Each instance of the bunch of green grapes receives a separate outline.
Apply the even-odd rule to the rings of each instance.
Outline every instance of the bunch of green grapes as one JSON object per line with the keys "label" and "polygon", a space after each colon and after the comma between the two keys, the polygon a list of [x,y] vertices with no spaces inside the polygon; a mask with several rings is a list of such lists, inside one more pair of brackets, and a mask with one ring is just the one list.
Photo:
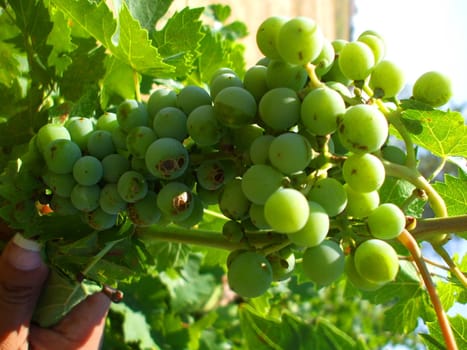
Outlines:
{"label": "bunch of green grapes", "polygon": [[[203,222],[204,209],[215,210],[227,219],[222,233],[227,241],[251,240],[250,249],[233,251],[227,262],[228,280],[232,289],[244,297],[255,297],[264,293],[272,284],[290,277],[299,258],[304,276],[319,286],[329,285],[344,275],[357,287],[365,290],[376,289],[395,279],[398,271],[397,255],[388,241],[395,239],[405,227],[405,213],[393,203],[380,203],[379,191],[386,178],[384,162],[405,163],[405,157],[391,158],[387,112],[397,101],[397,96],[404,86],[404,76],[399,67],[385,58],[385,42],[376,32],[364,32],[355,41],[327,40],[314,20],[304,17],[270,17],[261,24],[256,35],[258,48],[265,56],[241,76],[229,68],[220,68],[204,86],[187,85],[179,89],[160,87],[154,90],[146,101],[124,100],[111,112],[92,118],[71,117],[64,125],[48,124],[39,129],[35,144],[48,168],[41,179],[52,195],[51,206],[56,214],[71,215],[79,214],[95,230],[106,230],[127,219],[141,226],[157,224],[193,227]],[[414,99],[433,106],[443,105],[450,96],[450,84],[438,73],[431,73],[420,78],[413,90]],[[254,236],[265,232],[281,239],[276,250],[256,246]]]}

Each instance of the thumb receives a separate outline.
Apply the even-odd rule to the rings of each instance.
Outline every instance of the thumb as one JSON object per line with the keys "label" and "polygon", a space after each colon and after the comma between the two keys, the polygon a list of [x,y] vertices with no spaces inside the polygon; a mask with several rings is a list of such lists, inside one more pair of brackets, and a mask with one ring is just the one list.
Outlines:
{"label": "thumb", "polygon": [[36,242],[25,239],[21,234],[16,234],[10,242],[6,246],[0,258],[0,313],[2,316],[0,319],[0,349],[4,349],[4,343],[9,348],[18,348],[26,341],[29,323],[43,284],[49,271],[43,262],[40,255],[40,247]]}

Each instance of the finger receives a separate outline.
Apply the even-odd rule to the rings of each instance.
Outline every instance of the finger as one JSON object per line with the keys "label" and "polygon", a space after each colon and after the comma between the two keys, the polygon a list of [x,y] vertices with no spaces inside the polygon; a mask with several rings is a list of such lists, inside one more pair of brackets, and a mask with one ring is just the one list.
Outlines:
{"label": "finger", "polygon": [[0,258],[0,315],[0,349],[9,349],[18,348],[26,342],[28,326],[43,284],[48,274],[48,270],[46,266],[42,261],[40,254],[40,247],[36,242],[28,240],[18,233],[6,246]]}
{"label": "finger", "polygon": [[110,301],[108,297],[102,293],[97,293],[90,296],[78,305],[63,319],[52,329],[44,329],[37,327],[32,327],[30,333],[29,340],[34,349],[40,350],[44,349],[51,350],[74,349],[85,349],[90,350],[99,349],[102,339],[105,323],[105,319],[110,305]]}

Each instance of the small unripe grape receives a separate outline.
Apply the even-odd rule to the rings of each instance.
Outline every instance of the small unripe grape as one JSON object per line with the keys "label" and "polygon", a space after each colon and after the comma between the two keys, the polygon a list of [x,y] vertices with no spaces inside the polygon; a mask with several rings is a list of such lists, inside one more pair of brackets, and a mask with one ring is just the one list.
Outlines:
{"label": "small unripe grape", "polygon": [[362,42],[358,41],[354,41],[346,44],[339,53],[338,62],[341,71],[349,80],[364,80],[370,73],[375,63],[374,55],[369,46]]}
{"label": "small unripe grape", "polygon": [[345,182],[356,191],[361,192],[371,192],[379,189],[382,185],[385,179],[385,169],[383,164],[379,158],[369,153],[365,153],[363,154],[352,154],[343,162],[342,172]]}
{"label": "small unripe grape", "polygon": [[415,99],[425,103],[434,107],[439,107],[447,103],[452,96],[452,88],[450,79],[441,73],[435,71],[431,71],[425,73],[418,78],[414,84],[412,92]]}
{"label": "small unripe grape", "polygon": [[401,91],[404,86],[405,82],[405,78],[402,70],[396,65],[392,62],[387,60],[383,60],[376,65],[373,69],[370,77],[369,84],[370,88],[374,90],[375,95],[381,95],[387,98],[394,97]]}
{"label": "small unripe grape", "polygon": [[305,196],[297,190],[290,188],[281,188],[268,197],[264,207],[264,212],[266,220],[273,230],[282,233],[292,233],[298,231],[304,227],[310,214],[310,210],[308,202]]}
{"label": "small unripe grape", "polygon": [[325,286],[330,284],[338,279],[343,274],[344,270],[345,259],[344,254],[339,244],[331,240],[324,240],[322,243],[316,246],[307,248],[303,255],[303,273],[313,282],[320,286]]}
{"label": "small unripe grape", "polygon": [[394,280],[398,272],[399,266],[398,255],[391,245],[382,240],[376,239],[370,239],[360,244],[356,249],[354,257],[356,270],[363,278],[375,283],[386,283]]}
{"label": "small unripe grape", "polygon": [[279,59],[280,57],[279,53],[277,49],[277,38],[280,30],[283,25],[288,21],[288,17],[274,16],[269,17],[260,24],[256,33],[256,42],[259,49],[265,56],[271,59]]}
{"label": "small unripe grape", "polygon": [[269,261],[262,255],[255,252],[248,251],[246,252],[241,252],[232,258],[228,270],[227,276],[230,287],[241,296],[251,298],[259,296],[266,292],[272,281],[272,270]]}
{"label": "small unripe grape", "polygon": [[404,228],[406,223],[406,219],[404,213],[399,207],[394,204],[390,203],[384,203],[372,211],[368,217],[367,221],[370,232],[375,238],[384,239],[384,240],[396,238],[401,233]]}
{"label": "small unripe grape", "polygon": [[316,59],[320,53],[323,47],[324,37],[321,30],[314,20],[306,17],[299,16],[289,20],[280,28],[277,39],[277,48],[280,55],[283,60],[290,63],[300,65],[304,65]]}

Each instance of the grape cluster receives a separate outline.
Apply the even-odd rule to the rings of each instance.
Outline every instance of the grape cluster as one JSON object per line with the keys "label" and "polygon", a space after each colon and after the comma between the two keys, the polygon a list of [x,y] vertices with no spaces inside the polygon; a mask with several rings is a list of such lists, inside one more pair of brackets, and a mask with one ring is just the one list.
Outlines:
{"label": "grape cluster", "polygon": [[[389,106],[404,86],[404,78],[400,67],[385,59],[385,43],[378,34],[370,31],[363,33],[355,41],[327,40],[314,20],[303,17],[269,17],[257,30],[257,44],[264,56],[241,77],[229,68],[219,69],[205,87],[187,85],[178,90],[162,87],[155,89],[144,103],[129,99],[120,103],[114,112],[108,112],[95,119],[72,117],[63,125],[47,124],[41,128],[34,139],[47,167],[42,179],[52,194],[51,207],[58,214],[70,215],[79,213],[92,228],[103,231],[116,225],[120,217],[126,217],[136,225],[171,224],[192,227],[202,221],[204,209],[214,206],[227,218],[222,231],[226,239],[240,241],[258,233],[273,233],[284,238],[277,249],[265,252],[251,244],[251,249],[232,251],[227,262],[229,285],[244,298],[262,295],[273,282],[287,279],[295,269],[295,255],[300,254],[304,275],[319,286],[330,285],[344,273],[355,286],[364,290],[374,290],[395,279],[399,267],[397,254],[387,241],[396,238],[405,227],[405,215],[399,207],[390,203],[380,203],[379,191],[386,177],[383,160],[404,163],[405,155],[401,149],[387,144],[389,133],[388,117],[378,107],[377,100]],[[415,83],[413,96],[422,102],[436,107],[446,103],[451,95],[449,82],[439,73],[431,72]],[[350,222],[366,228],[366,233],[344,229]]]}

